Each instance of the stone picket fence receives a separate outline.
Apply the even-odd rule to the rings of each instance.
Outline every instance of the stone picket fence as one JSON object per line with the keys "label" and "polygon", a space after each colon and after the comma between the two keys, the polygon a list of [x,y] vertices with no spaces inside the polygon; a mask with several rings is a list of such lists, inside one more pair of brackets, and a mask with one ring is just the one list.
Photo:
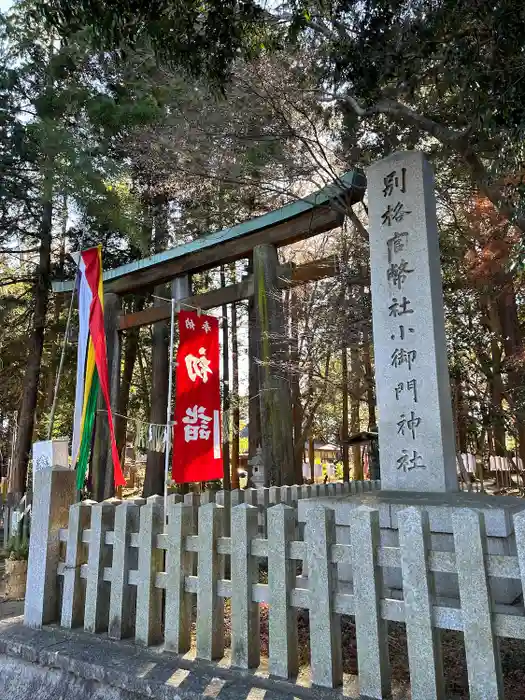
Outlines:
{"label": "stone picket fence", "polygon": [[[194,622],[197,659],[221,660],[225,653],[224,603],[231,600],[231,666],[248,669],[260,664],[259,605],[269,605],[269,673],[278,678],[293,679],[298,671],[298,609],[308,610],[312,684],[332,688],[342,683],[341,615],[355,616],[360,694],[365,698],[388,698],[391,689],[388,655],[387,620],[406,624],[412,700],[443,698],[440,630],[463,631],[471,698],[503,698],[498,637],[525,639],[524,606],[496,605],[491,600],[491,580],[511,579],[525,587],[525,513],[515,514],[516,555],[488,555],[482,515],[470,509],[456,509],[452,516],[454,552],[431,550],[428,516],[418,508],[407,508],[398,514],[399,546],[383,546],[377,509],[357,507],[349,524],[350,544],[338,543],[333,510],[313,506],[303,527],[298,526],[293,496],[311,495],[311,487],[287,488],[265,492],[242,491],[247,501],[263,500],[265,536],[260,526],[261,509],[247,502],[227,507],[212,502],[198,506],[191,494],[182,502],[171,496],[165,525],[163,499],[77,503],[69,508],[67,527],[49,528],[47,554],[39,557],[32,537],[25,623],[34,627],[57,620],[63,628],[83,627],[89,633],[106,633],[113,639],[131,638],[143,646],[164,643],[165,649],[181,654],[190,651]],[[435,574],[457,574],[459,600],[438,600],[432,592]],[[392,598],[383,583],[383,569],[401,570],[403,589],[402,599]],[[355,493],[378,487],[375,482],[350,483],[345,489]],[[338,570],[350,566],[354,574],[351,584]],[[261,580],[261,561],[268,577]],[[63,513],[63,501],[55,513]],[[226,498],[218,492],[215,501]]]}
{"label": "stone picket fence", "polygon": [[[376,481],[363,481],[339,482],[323,484],[286,486],[279,487],[236,489],[229,491],[220,490],[216,491],[205,491],[201,493],[189,493],[183,497],[174,494],[168,497],[171,503],[183,502],[195,508],[213,502],[230,509],[243,503],[254,506],[258,509],[258,534],[267,537],[267,511],[269,507],[281,503],[296,507],[299,500],[319,497],[352,495],[380,489],[381,481]],[[228,511],[225,515],[225,534],[229,534],[229,516]]]}

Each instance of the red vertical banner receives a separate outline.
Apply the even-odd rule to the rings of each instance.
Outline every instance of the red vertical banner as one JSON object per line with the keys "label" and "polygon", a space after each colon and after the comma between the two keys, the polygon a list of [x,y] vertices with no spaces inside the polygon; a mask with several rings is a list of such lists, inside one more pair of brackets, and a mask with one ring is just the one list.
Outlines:
{"label": "red vertical banner", "polygon": [[177,354],[175,418],[172,465],[172,475],[175,482],[180,483],[213,480],[223,478],[223,470],[221,446],[220,358],[219,347],[219,320],[213,316],[199,315],[195,312],[181,311],[178,316],[179,322],[179,346]]}

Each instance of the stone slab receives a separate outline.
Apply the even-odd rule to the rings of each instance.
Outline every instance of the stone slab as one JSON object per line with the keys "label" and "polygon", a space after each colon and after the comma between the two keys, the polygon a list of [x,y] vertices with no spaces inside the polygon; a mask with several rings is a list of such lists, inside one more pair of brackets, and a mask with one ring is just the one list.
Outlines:
{"label": "stone slab", "polygon": [[[304,700],[333,700],[333,692],[270,678],[263,672],[242,671],[176,656],[170,653],[138,647],[128,642],[118,642],[80,632],[67,632],[52,628],[37,631],[23,627],[20,620],[15,619],[0,625],[0,698],[15,697],[19,700],[62,700],[66,698],[104,700],[142,700],[146,697],[152,700],[195,700],[205,697],[216,697],[220,700]],[[358,694],[347,690],[353,681],[348,677],[344,700],[357,700]],[[395,695],[396,700],[408,700],[404,693]]]}
{"label": "stone slab", "polygon": [[[341,544],[351,544],[350,527],[354,513],[360,505],[379,510],[380,544],[386,547],[399,547],[398,524],[398,512],[409,507],[414,507],[424,510],[429,518],[431,534],[430,539],[431,549],[435,551],[454,552],[452,517],[457,508],[466,508],[483,513],[487,538],[487,553],[508,556],[517,556],[516,544],[513,532],[513,514],[525,511],[525,502],[520,498],[460,492],[452,493],[422,493],[391,491],[378,491],[340,498],[316,498],[300,501],[298,505],[298,518],[300,523],[305,523],[318,504],[335,511],[336,541]],[[490,577],[491,598],[495,604],[512,604],[521,593],[521,581],[495,578]],[[459,594],[456,574],[434,572],[433,576],[436,595],[441,599],[458,600]],[[403,588],[401,568],[384,568],[384,589],[392,598]],[[338,579],[349,584],[353,581],[352,564],[339,564]]]}
{"label": "stone slab", "polygon": [[494,496],[485,494],[464,492],[446,493],[412,492],[383,490],[338,498],[331,497],[307,499],[298,502],[298,520],[305,523],[309,512],[319,503],[334,510],[336,525],[348,525],[351,511],[363,505],[378,509],[380,514],[380,527],[397,529],[397,513],[408,507],[421,507],[429,513],[430,527],[433,533],[452,533],[452,509],[464,507],[480,511],[484,513],[486,534],[490,537],[507,537],[513,533],[512,519],[514,514],[525,510],[525,500],[516,497],[506,496]]}

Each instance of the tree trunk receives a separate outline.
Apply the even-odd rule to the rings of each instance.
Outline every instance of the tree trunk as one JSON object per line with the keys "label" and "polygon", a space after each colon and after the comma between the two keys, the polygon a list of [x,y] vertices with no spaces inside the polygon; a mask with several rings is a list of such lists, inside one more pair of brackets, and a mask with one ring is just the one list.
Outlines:
{"label": "tree trunk", "polygon": [[508,367],[508,375],[507,400],[514,413],[519,450],[519,454],[525,466],[525,399],[524,395],[525,375],[525,369],[522,357],[523,351],[523,336],[519,321],[515,290],[513,285],[510,281],[499,297],[498,304],[498,313],[502,332],[502,336]]}
{"label": "tree trunk", "polygon": [[[164,321],[154,324],[152,338],[152,377],[150,407],[150,423],[165,424],[168,396],[169,344],[169,324]],[[165,457],[164,453],[147,450],[146,472],[142,496],[162,495],[164,491],[164,469]],[[155,201],[153,214],[154,222],[154,253],[162,252],[167,246],[168,240],[167,215],[167,200],[161,196]],[[154,296],[166,298],[171,295],[165,285],[155,286]],[[154,305],[162,305],[167,303],[161,299],[155,298]]]}
{"label": "tree trunk", "polygon": [[375,387],[374,375],[372,370],[371,355],[371,343],[369,329],[365,326],[363,333],[363,353],[364,375],[366,390],[368,417],[368,430],[371,431],[376,430],[377,426],[376,410]]}
{"label": "tree trunk", "polygon": [[[123,416],[128,415],[128,410],[131,386],[138,353],[139,333],[139,328],[131,328],[126,333],[124,347],[123,367],[117,407],[117,415],[115,417],[115,424],[116,440],[119,453],[121,456],[123,469],[125,464],[125,458],[126,436],[129,428],[127,420]],[[144,302],[143,297],[140,297],[134,307],[136,311],[142,310]]]}
{"label": "tree trunk", "polygon": [[[361,370],[359,360],[359,347],[355,344],[350,348],[351,370],[352,382],[350,416],[350,427],[352,435],[360,431],[360,417],[359,412],[360,406],[361,384]],[[355,480],[363,480],[363,467],[361,457],[361,449],[359,445],[353,446],[353,476]]]}
{"label": "tree trunk", "polygon": [[[59,365],[62,348],[61,338],[63,332],[65,336],[65,325],[60,324],[60,317],[65,305],[64,302],[64,295],[56,294],[53,300],[53,320],[47,329],[46,342],[44,348],[44,354],[47,346],[49,350],[49,359],[47,371],[47,375],[44,379],[43,406],[44,410],[50,411],[53,405],[56,377]],[[64,277],[64,273],[66,257],[66,248],[68,213],[67,196],[64,196],[63,209],[62,214],[59,258],[54,275],[60,279]]]}
{"label": "tree trunk", "polygon": [[491,342],[492,374],[489,382],[491,393],[491,420],[494,454],[498,456],[505,456],[505,426],[502,405],[504,388],[501,371],[502,350],[497,338],[492,337]]}
{"label": "tree trunk", "polygon": [[[223,434],[222,438],[223,458],[223,487],[226,491],[231,489],[230,456],[229,424],[230,412],[229,371],[229,350],[228,323],[227,319],[228,309],[227,305],[222,305],[222,341],[223,387]],[[224,266],[220,267],[220,282],[223,289],[226,285],[225,272]]]}
{"label": "tree trunk", "polygon": [[35,416],[35,412],[37,404],[40,373],[50,286],[51,251],[53,206],[52,201],[52,186],[50,177],[46,177],[44,184],[45,199],[43,203],[42,214],[39,232],[40,243],[39,254],[39,262],[36,270],[33,291],[34,310],[31,336],[28,341],[29,349],[26,370],[24,378],[19,416],[19,423],[13,468],[11,474],[10,492],[22,495],[25,491],[26,487],[28,460],[32,445]]}
{"label": "tree trunk", "polygon": [[138,338],[137,351],[138,365],[139,369],[141,398],[144,406],[144,411],[145,415],[149,415],[151,410],[150,402],[151,388],[146,371],[147,365],[147,361],[145,357],[139,330]]}
{"label": "tree trunk", "polygon": [[348,407],[348,373],[347,348],[343,346],[342,351],[342,423],[341,436],[343,464],[343,481],[347,483],[350,479],[349,458],[348,433],[349,422]]}
{"label": "tree trunk", "polygon": [[[249,362],[249,404],[248,408],[249,418],[249,455],[250,461],[256,454],[257,450],[261,445],[261,420],[259,395],[260,387],[259,328],[258,328],[254,297],[251,296],[248,302]],[[250,464],[248,464],[248,483],[251,483],[251,477],[252,477]],[[253,263],[250,264],[249,272],[253,273]]]}
{"label": "tree trunk", "polygon": [[467,408],[464,395],[461,374],[459,367],[456,367],[452,375],[456,424],[457,442],[460,454],[466,454],[468,450]]}
{"label": "tree trunk", "polygon": [[[152,375],[150,405],[150,423],[166,424],[166,411],[168,392],[169,342],[169,324],[165,322],[158,322],[153,326],[152,349]],[[164,453],[148,450],[143,495],[146,498],[152,495],[162,495],[164,490]],[[159,286],[155,288],[155,295],[164,297],[168,295],[166,287]],[[156,299],[154,305],[160,305],[166,303]]]}
{"label": "tree trunk", "polygon": [[300,371],[299,362],[298,304],[297,291],[292,289],[290,295],[290,380],[293,420],[294,458],[295,484],[301,484],[303,479],[302,474],[302,466],[304,449],[303,432],[303,414],[300,391],[299,373]]}
{"label": "tree trunk", "polygon": [[315,445],[313,436],[309,436],[308,443],[308,456],[310,472],[310,478],[313,484],[315,479]]}

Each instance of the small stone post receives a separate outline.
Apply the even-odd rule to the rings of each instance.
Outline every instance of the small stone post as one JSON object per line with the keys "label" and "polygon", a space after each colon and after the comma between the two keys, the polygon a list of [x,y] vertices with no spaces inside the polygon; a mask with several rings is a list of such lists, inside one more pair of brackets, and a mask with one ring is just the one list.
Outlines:
{"label": "small stone post", "polygon": [[137,603],[135,637],[136,641],[147,646],[155,644],[161,640],[162,612],[162,590],[156,587],[156,576],[162,569],[164,556],[162,551],[156,548],[157,535],[162,533],[164,527],[163,500],[162,496],[151,496],[140,510],[138,570]]}
{"label": "small stone post", "polygon": [[129,545],[129,541],[131,533],[139,532],[140,514],[140,507],[146,503],[144,499],[126,500],[116,507],[115,516],[113,555],[108,637],[115,639],[120,639],[133,636],[135,627],[137,587],[129,584],[129,571],[138,569],[138,549]]}
{"label": "small stone post", "polygon": [[405,618],[411,685],[412,700],[438,700],[445,695],[440,630],[433,626],[433,584],[427,561],[430,550],[430,529],[428,512],[415,508],[408,508],[400,513],[398,518],[405,611]]}
{"label": "small stone post", "polygon": [[113,499],[93,505],[91,511],[91,531],[87,571],[85,610],[84,617],[84,630],[93,633],[107,631],[109,624],[110,592],[111,588],[110,583],[104,580],[105,567],[110,567],[113,557],[113,547],[106,544],[106,532],[114,531],[115,519],[115,508],[121,502]]}
{"label": "small stone post", "polygon": [[268,516],[268,584],[270,595],[269,624],[269,664],[270,674],[284,678],[292,678],[297,674],[299,666],[298,659],[298,637],[297,612],[291,605],[291,592],[295,587],[296,561],[288,559],[289,542],[294,539],[296,530],[295,513],[293,509],[283,504],[279,504],[269,509]]}
{"label": "small stone post", "polygon": [[499,641],[495,628],[494,612],[491,604],[489,582],[486,568],[487,540],[483,514],[467,508],[461,509],[457,508],[452,515],[456,561],[463,626],[463,631],[469,683],[469,697],[473,700],[483,700],[487,698],[502,700],[504,696]]}
{"label": "small stone post", "polygon": [[198,572],[196,642],[197,648],[197,658],[204,659],[210,661],[222,658],[224,654],[224,599],[218,596],[217,583],[220,577],[222,556],[217,553],[217,539],[222,536],[223,529],[224,509],[214,503],[209,503],[199,508],[198,519],[198,536],[199,540],[198,561]]}
{"label": "small stone post", "polygon": [[257,490],[257,498],[259,513],[259,529],[262,533],[262,537],[266,538],[268,534],[267,529],[267,513],[269,505],[269,488],[261,488]]}
{"label": "small stone post", "polygon": [[310,604],[309,609],[311,650],[312,683],[323,687],[334,688],[341,684],[343,679],[342,666],[341,632],[340,617],[334,610],[337,575],[336,565],[331,562],[330,554],[332,545],[336,543],[335,512],[317,504],[310,512],[309,520],[306,525],[305,538],[307,553]]}
{"label": "small stone post", "polygon": [[255,557],[251,556],[251,541],[257,537],[258,531],[257,509],[247,504],[242,504],[232,509],[231,514],[231,522],[232,530],[235,534],[235,543],[232,547],[231,558],[231,578],[235,586],[231,600],[231,616],[232,638],[231,645],[233,666],[247,669],[257,667],[260,662],[259,605],[252,601],[253,587],[258,581],[258,565]]}
{"label": "small stone post", "polygon": [[184,654],[190,649],[191,645],[192,595],[186,592],[185,587],[186,577],[192,575],[194,564],[194,553],[185,550],[186,537],[194,533],[195,512],[193,505],[185,504],[172,504],[169,509],[167,531],[166,572],[165,627],[165,649],[180,654]]}
{"label": "small stone post", "polygon": [[82,625],[84,618],[86,582],[81,576],[81,570],[83,565],[87,564],[89,545],[83,542],[84,531],[89,529],[91,518],[92,506],[97,505],[95,501],[87,500],[70,506],[68,528],[67,545],[63,578],[62,597],[62,606],[60,622],[61,626],[68,629]]}
{"label": "small stone post", "polygon": [[380,604],[383,586],[382,570],[377,560],[377,552],[380,543],[379,512],[362,505],[355,511],[350,526],[354,584],[355,618],[360,691],[363,696],[378,700],[388,696],[390,692],[390,673],[388,653],[388,637],[386,621],[381,616]]}
{"label": "small stone post", "polygon": [[76,474],[73,470],[52,468],[39,471],[35,474],[32,510],[32,521],[24,616],[24,625],[38,629],[58,619],[58,589],[57,574],[60,547],[59,530],[68,526],[69,508],[75,501],[76,493]]}

